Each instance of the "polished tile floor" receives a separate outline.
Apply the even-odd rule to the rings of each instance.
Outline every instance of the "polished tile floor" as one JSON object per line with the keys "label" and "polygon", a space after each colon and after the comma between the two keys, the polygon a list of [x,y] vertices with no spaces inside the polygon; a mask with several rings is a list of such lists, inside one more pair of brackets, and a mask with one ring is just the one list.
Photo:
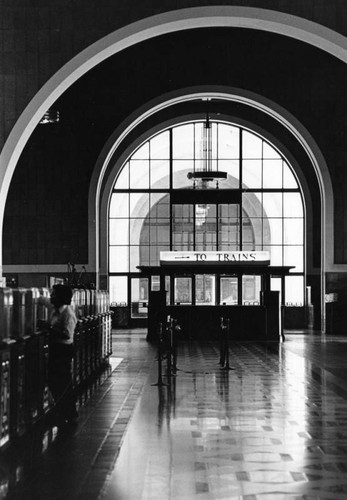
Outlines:
{"label": "polished tile floor", "polygon": [[[162,380],[158,376],[155,347],[146,343],[144,331],[114,331],[112,369],[97,383],[81,410],[81,419],[76,429],[45,429],[30,436],[18,447],[0,457],[0,498],[24,500],[82,499],[99,500],[220,500],[347,500],[347,337],[323,337],[319,334],[286,334],[286,342],[264,345],[249,343],[234,343],[230,349],[230,370],[220,370],[218,344],[210,343],[183,342],[179,344],[176,376],[166,377],[164,363]],[[155,385],[159,381],[166,385]]]}

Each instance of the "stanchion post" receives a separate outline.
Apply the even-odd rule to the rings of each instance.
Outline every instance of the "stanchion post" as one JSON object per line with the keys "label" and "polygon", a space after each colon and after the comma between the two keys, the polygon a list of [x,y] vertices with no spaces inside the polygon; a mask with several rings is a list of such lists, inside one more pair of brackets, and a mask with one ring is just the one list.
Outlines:
{"label": "stanchion post", "polygon": [[230,319],[228,318],[224,321],[226,322],[225,335],[225,363],[223,367],[221,368],[224,370],[233,370],[229,363],[229,343],[230,323]]}
{"label": "stanchion post", "polygon": [[225,343],[226,327],[224,321],[224,317],[221,317],[220,320],[220,351],[219,364],[222,366],[224,366],[225,362]]}
{"label": "stanchion post", "polygon": [[172,356],[173,374],[177,374],[177,335],[180,330],[180,326],[176,320],[173,321],[172,330],[172,343],[171,341],[172,347]]}
{"label": "stanchion post", "polygon": [[157,383],[151,385],[154,386],[161,386],[168,385],[163,382],[162,377],[162,346],[163,338],[162,323],[159,323],[158,330],[158,379]]}
{"label": "stanchion post", "polygon": [[172,374],[172,320],[171,318],[167,321],[166,326],[166,332],[168,341],[167,360],[167,374],[168,378],[170,378]]}

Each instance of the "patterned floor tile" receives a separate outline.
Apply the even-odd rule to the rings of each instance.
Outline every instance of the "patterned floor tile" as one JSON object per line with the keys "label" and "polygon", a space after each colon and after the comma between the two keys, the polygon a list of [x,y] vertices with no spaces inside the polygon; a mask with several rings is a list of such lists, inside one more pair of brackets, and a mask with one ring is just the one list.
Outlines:
{"label": "patterned floor tile", "polygon": [[218,344],[187,342],[179,345],[177,375],[167,378],[165,362],[163,366],[163,387],[152,386],[158,381],[156,348],[145,342],[145,332],[115,332],[113,342],[114,351],[113,370],[81,409],[81,422],[76,431],[59,439],[54,429],[42,436],[39,444],[33,441],[27,449],[20,449],[12,462],[0,461],[0,497],[16,500],[46,499],[65,500],[278,500],[347,500],[347,370],[345,363],[347,352],[347,338],[327,338],[320,335],[287,335],[284,343],[258,344],[235,342],[230,346],[230,371],[220,370]]}

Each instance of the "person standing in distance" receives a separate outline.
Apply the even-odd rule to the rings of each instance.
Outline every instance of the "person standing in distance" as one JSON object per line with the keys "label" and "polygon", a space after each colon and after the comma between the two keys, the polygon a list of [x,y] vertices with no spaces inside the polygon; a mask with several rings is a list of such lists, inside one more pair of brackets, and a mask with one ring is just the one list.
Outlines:
{"label": "person standing in distance", "polygon": [[43,297],[39,299],[41,303],[46,299],[46,305],[50,307],[50,313],[48,325],[40,325],[48,327],[49,339],[48,384],[55,403],[54,410],[54,420],[58,425],[77,422],[78,416],[76,408],[76,398],[73,386],[72,371],[72,362],[74,355],[74,333],[77,322],[77,319],[74,311],[70,304],[73,296],[73,291],[70,286],[61,284],[53,285],[50,300]]}

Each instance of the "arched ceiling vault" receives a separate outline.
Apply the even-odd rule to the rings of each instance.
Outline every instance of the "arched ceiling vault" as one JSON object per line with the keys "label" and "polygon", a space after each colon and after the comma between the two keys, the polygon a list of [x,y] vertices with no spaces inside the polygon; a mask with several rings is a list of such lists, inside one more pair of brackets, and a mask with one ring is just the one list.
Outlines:
{"label": "arched ceiling vault", "polygon": [[[2,236],[2,223],[7,194],[12,176],[19,157],[28,139],[44,113],[69,87],[91,69],[111,56],[141,42],[164,34],[207,27],[222,27],[247,29],[265,31],[300,40],[319,48],[344,62],[347,62],[347,43],[345,37],[327,28],[297,17],[265,9],[227,6],[213,6],[178,10],[147,18],[127,26],[112,33],[98,41],[77,55],[64,66],[45,84],[31,101],[18,120],[7,140],[0,156],[0,232]],[[0,254],[0,265],[3,260]]]}

